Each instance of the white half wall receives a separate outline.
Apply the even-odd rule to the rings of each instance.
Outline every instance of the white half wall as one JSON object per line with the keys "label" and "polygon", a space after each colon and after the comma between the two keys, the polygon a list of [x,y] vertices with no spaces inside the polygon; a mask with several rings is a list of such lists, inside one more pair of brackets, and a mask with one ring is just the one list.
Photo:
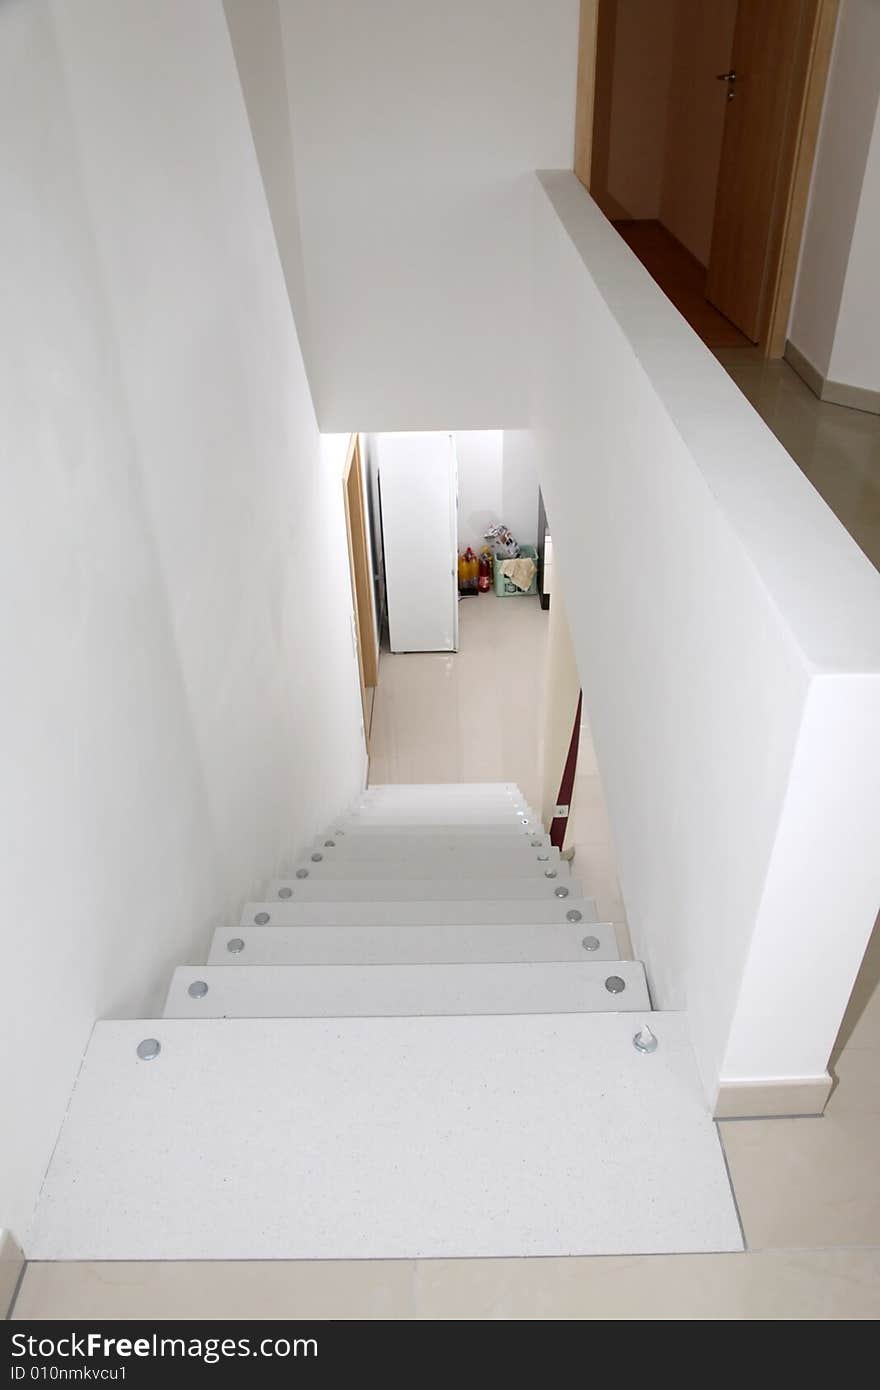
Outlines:
{"label": "white half wall", "polygon": [[505,522],[520,542],[537,545],[539,489],[533,449],[528,431],[524,429],[504,431],[503,452],[503,510]]}
{"label": "white half wall", "polygon": [[0,7],[0,163],[8,199],[0,225],[0,254],[8,267],[0,342],[2,490],[0,509],[3,646],[9,674],[2,687],[3,779],[0,788],[0,900],[5,964],[0,1029],[0,1105],[9,1122],[0,1151],[0,1222],[22,1238],[93,1022],[100,1017],[148,1016],[160,1007],[172,965],[204,957],[213,928],[238,919],[238,911],[360,787],[363,756],[340,477],[325,464],[220,0],[81,0],[77,6],[14,0]]}
{"label": "white half wall", "polygon": [[842,0],[827,86],[788,334],[790,341],[824,379],[874,391],[880,390],[880,336],[876,330],[880,309],[880,278],[877,273],[877,247],[880,242],[880,125],[877,120],[880,97],[880,6],[876,0]]}
{"label": "white half wall", "polygon": [[535,167],[572,164],[579,0],[445,0],[367,0],[342,7],[319,0],[280,0],[305,272],[309,290],[310,331],[308,348],[318,416],[322,429],[380,431],[478,429],[527,423],[526,387],[531,185]]}
{"label": "white half wall", "polygon": [[713,1104],[721,1083],[809,1079],[823,1073],[880,901],[880,867],[876,831],[880,750],[880,577],[710,353],[675,311],[571,174],[542,174],[536,196],[536,297],[531,438],[616,845],[628,920],[659,1008],[686,1008],[707,1093]]}
{"label": "white half wall", "polygon": [[499,430],[453,431],[457,460],[459,497],[458,520],[458,549],[462,550],[469,546],[478,551],[484,540],[486,530],[493,524],[503,520],[503,432]]}

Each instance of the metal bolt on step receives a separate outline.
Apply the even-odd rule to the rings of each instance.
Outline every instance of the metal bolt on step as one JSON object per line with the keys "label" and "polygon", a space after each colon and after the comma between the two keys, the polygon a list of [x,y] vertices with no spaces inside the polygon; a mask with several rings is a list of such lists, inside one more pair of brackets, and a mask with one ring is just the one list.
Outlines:
{"label": "metal bolt on step", "polygon": [[288,887],[279,888],[278,897],[285,900],[291,898],[293,893],[292,889]]}
{"label": "metal bolt on step", "polygon": [[229,940],[227,944],[227,951],[233,954],[241,953],[245,947],[245,943],[243,939],[239,937],[234,937]]}
{"label": "metal bolt on step", "polygon": [[323,856],[320,852],[316,852],[311,855],[312,862],[320,862],[323,860]]}
{"label": "metal bolt on step", "polygon": [[543,872],[546,878],[552,879],[557,877],[557,871],[553,869],[548,869]]}
{"label": "metal bolt on step", "polygon": [[540,848],[542,845],[542,841],[539,839],[532,839],[530,842],[532,848]]}
{"label": "metal bolt on step", "polygon": [[191,983],[188,988],[188,995],[194,999],[204,998],[210,989],[206,981],[200,980],[196,980]]}
{"label": "metal bolt on step", "polygon": [[554,889],[554,895],[558,898],[562,899],[567,897],[569,894],[569,889],[563,886],[559,886]]}
{"label": "metal bolt on step", "polygon": [[146,1061],[155,1059],[159,1054],[161,1050],[161,1045],[158,1039],[152,1038],[148,1038],[141,1041],[138,1045],[136,1051],[139,1058]]}
{"label": "metal bolt on step", "polygon": [[619,994],[625,990],[625,982],[620,976],[612,975],[605,980],[605,987],[608,992],[614,994]]}
{"label": "metal bolt on step", "polygon": [[600,943],[598,938],[591,935],[587,935],[582,940],[582,945],[585,950],[589,952],[596,951],[599,947]]}
{"label": "metal bolt on step", "polygon": [[270,921],[270,914],[266,912],[259,912],[254,919],[256,925],[262,926],[267,925]]}
{"label": "metal bolt on step", "polygon": [[296,877],[299,879],[306,879],[309,875],[309,869],[301,868],[296,871]]}
{"label": "metal bolt on step", "polygon": [[539,853],[537,857],[538,862],[544,862],[549,861],[550,857],[548,853]]}
{"label": "metal bolt on step", "polygon": [[324,845],[326,847],[335,847],[335,842],[333,839],[325,840]]}
{"label": "metal bolt on step", "polygon": [[657,1050],[658,1044],[658,1039],[647,1024],[643,1023],[639,1032],[634,1035],[633,1040],[633,1044],[637,1051],[644,1054],[652,1053]]}
{"label": "metal bolt on step", "polygon": [[569,922],[575,923],[582,920],[582,914],[580,910],[576,909],[571,909],[566,914],[566,920]]}

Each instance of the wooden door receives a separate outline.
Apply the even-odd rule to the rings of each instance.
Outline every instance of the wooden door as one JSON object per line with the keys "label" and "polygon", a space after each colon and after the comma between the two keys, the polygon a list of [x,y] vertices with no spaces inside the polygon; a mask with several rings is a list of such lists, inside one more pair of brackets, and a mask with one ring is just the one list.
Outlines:
{"label": "wooden door", "polygon": [[803,103],[804,85],[816,18],[817,0],[739,0],[730,73],[726,76],[728,98],[706,292],[707,298],[753,342],[758,342],[764,332],[773,290]]}
{"label": "wooden door", "polygon": [[343,485],[358,663],[364,719],[365,740],[369,745],[370,706],[366,690],[378,684],[378,655],[374,617],[372,570],[368,545],[363,477],[358,435],[352,437],[343,477]]}

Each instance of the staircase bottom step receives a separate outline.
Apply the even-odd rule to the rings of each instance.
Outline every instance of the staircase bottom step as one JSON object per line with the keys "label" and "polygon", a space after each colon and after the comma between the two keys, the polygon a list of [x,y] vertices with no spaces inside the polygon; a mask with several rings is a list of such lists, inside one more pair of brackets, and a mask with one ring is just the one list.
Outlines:
{"label": "staircase bottom step", "polygon": [[[648,1056],[633,1049],[633,1016],[598,1014],[437,1018],[105,1021],[94,1029],[26,1244],[34,1260],[292,1259],[538,1256],[740,1250],[741,1237],[717,1134],[701,1090],[682,1014],[651,1015],[659,1047]],[[149,1035],[162,1045],[153,1061],[140,1061],[136,1046]]]}

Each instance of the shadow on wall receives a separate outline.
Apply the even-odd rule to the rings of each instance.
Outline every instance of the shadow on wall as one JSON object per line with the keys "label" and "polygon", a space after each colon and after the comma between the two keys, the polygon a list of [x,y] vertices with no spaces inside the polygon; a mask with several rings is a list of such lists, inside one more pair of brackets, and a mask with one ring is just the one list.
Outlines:
{"label": "shadow on wall", "polygon": [[835,1067],[841,1054],[853,1036],[857,1026],[880,987],[880,915],[879,913],[866,951],[829,1063],[831,1068]]}

